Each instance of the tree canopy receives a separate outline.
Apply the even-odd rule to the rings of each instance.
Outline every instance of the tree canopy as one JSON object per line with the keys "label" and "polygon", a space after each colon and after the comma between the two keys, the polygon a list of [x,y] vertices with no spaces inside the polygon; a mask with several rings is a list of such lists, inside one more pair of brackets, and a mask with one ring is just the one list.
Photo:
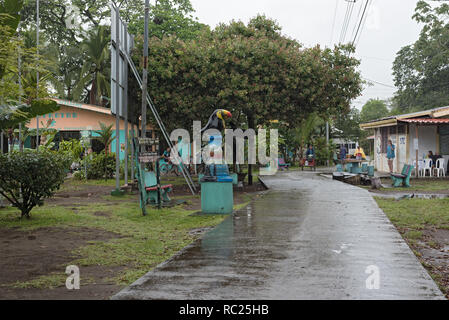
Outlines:
{"label": "tree canopy", "polygon": [[398,89],[395,95],[394,100],[398,112],[402,113],[421,110],[443,106],[449,104],[449,63],[449,5],[445,3],[435,6],[423,0],[417,2],[415,13],[412,18],[423,25],[419,38],[415,43],[404,47],[398,52],[393,65],[393,72],[395,84]]}
{"label": "tree canopy", "polygon": [[384,100],[376,99],[370,99],[362,108],[361,112],[360,113],[360,120],[363,124],[363,122],[367,122],[385,117],[389,116],[389,111],[386,103]]}
{"label": "tree canopy", "polygon": [[[248,25],[234,21],[228,24],[222,24],[210,32],[206,30],[196,39],[183,41],[176,37],[152,38],[150,43],[151,53],[149,61],[149,89],[162,118],[170,128],[179,127],[190,128],[193,120],[206,120],[216,108],[225,108],[233,113],[233,126],[254,128],[271,120],[280,120],[291,125],[297,124],[310,113],[317,112],[326,118],[338,113],[346,113],[349,109],[349,102],[360,94],[362,81],[356,68],[360,62],[347,54],[354,49],[349,46],[338,46],[333,49],[305,48],[297,42],[282,35],[278,23],[263,16],[258,16],[250,21]],[[141,44],[137,47],[134,59],[138,63],[141,50]]]}

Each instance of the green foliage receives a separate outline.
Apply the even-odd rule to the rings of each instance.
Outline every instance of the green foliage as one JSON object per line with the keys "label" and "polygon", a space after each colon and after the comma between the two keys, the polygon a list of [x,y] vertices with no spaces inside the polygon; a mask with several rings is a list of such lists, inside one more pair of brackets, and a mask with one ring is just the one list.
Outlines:
{"label": "green foliage", "polygon": [[[208,26],[198,22],[193,16],[194,10],[191,4],[190,0],[158,0],[154,5],[150,4],[149,36],[161,39],[168,36],[175,36],[179,39],[186,40],[193,40],[204,30],[208,30]],[[133,6],[133,10],[131,10],[130,5],[124,6],[121,11],[124,16],[129,18],[129,29],[132,33],[140,35],[144,33],[144,1],[140,1]]]}
{"label": "green foliage", "polygon": [[314,146],[316,157],[318,164],[325,164],[327,160],[332,160],[333,158],[333,154],[335,149],[335,145],[330,141],[328,146],[327,144],[326,137],[317,137],[314,142]]}
{"label": "green foliage", "polygon": [[360,115],[360,120],[362,123],[386,117],[389,115],[389,111],[387,106],[384,100],[376,99],[370,99],[362,108]]}
{"label": "green foliage", "polygon": [[367,137],[368,132],[361,130],[360,126],[361,122],[361,113],[356,108],[352,108],[348,114],[340,114],[336,116],[333,124],[337,132],[333,135],[346,141],[361,141]]}
{"label": "green foliage", "polygon": [[[246,25],[241,22],[232,22],[228,25],[221,25],[211,32],[203,32],[198,39],[184,42],[175,37],[153,38],[150,43],[151,53],[149,60],[149,69],[154,71],[149,76],[149,87],[160,114],[168,130],[181,127],[190,128],[193,120],[205,121],[216,108],[225,108],[233,113],[232,126],[244,128],[267,124],[271,120],[278,120],[294,126],[312,112],[318,112],[325,118],[335,113],[343,113],[349,111],[349,101],[360,94],[362,81],[356,68],[360,61],[347,56],[354,49],[347,46],[338,46],[333,49],[305,48],[295,41],[283,36],[280,32],[280,28],[274,21],[259,15]],[[138,43],[134,56],[135,62],[139,64],[142,43]],[[137,100],[138,96],[131,94],[131,100]]]}
{"label": "green foliage", "polygon": [[60,108],[55,101],[51,100],[43,99],[38,100],[33,100],[31,104],[9,105],[0,105],[0,129],[10,128],[15,126],[21,122],[25,122],[37,116],[42,115],[59,110]]}
{"label": "green foliage", "polygon": [[38,153],[36,150],[26,150],[22,152],[12,152],[8,154],[0,154],[0,193],[14,206],[21,210],[21,216],[29,218],[31,210],[36,206],[41,206],[45,198],[51,197],[64,181],[66,168],[69,166],[69,159],[62,154],[48,151],[44,149],[40,149]]}
{"label": "green foliage", "polygon": [[100,135],[99,136],[94,138],[99,140],[104,146],[104,150],[107,155],[109,152],[109,147],[111,143],[115,140],[115,137],[113,137],[113,128],[112,130],[113,125],[106,126],[104,123],[100,122],[100,126],[101,130],[97,131],[94,132]]}
{"label": "green foliage", "polygon": [[101,101],[101,95],[109,96],[110,92],[110,72],[109,68],[110,62],[109,57],[110,53],[109,44],[110,41],[109,36],[110,29],[104,26],[98,26],[89,31],[89,32],[82,42],[83,64],[80,75],[80,78],[74,92],[74,97],[79,98],[84,89],[90,86],[89,93],[89,104],[98,105]]}
{"label": "green foliage", "polygon": [[115,164],[116,160],[115,157],[115,153],[110,153],[106,154],[104,151],[98,154],[92,154],[92,159],[88,160],[87,175],[89,179],[109,179],[114,177],[115,171]]}
{"label": "green foliage", "polygon": [[83,151],[83,148],[80,141],[76,139],[73,139],[69,141],[61,141],[59,144],[59,152],[61,152],[67,154],[70,158],[72,162],[78,162]]}
{"label": "green foliage", "polygon": [[75,171],[72,176],[74,180],[81,181],[86,179],[84,172],[84,170],[80,170],[82,171]]}
{"label": "green foliage", "polygon": [[398,52],[393,65],[393,72],[395,84],[398,89],[394,99],[396,105],[397,113],[403,113],[434,108],[447,105],[449,102],[449,93],[447,89],[449,85],[449,70],[446,63],[449,59],[449,25],[448,21],[449,9],[449,5],[445,3],[435,7],[424,1],[418,1],[413,18],[419,23],[423,24],[419,39],[414,43],[404,47]]}

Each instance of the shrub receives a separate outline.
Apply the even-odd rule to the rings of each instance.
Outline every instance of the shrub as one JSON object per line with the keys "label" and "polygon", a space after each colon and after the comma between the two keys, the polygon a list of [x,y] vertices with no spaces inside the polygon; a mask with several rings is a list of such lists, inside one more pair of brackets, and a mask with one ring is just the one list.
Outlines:
{"label": "shrub", "polygon": [[75,171],[73,174],[73,179],[75,180],[82,181],[80,180],[85,180],[85,177],[84,170],[80,170],[82,171]]}
{"label": "shrub", "polygon": [[92,159],[89,160],[88,164],[87,173],[88,179],[109,179],[114,177],[115,171],[115,153],[111,153],[107,154],[103,151],[101,153],[92,155]]}
{"label": "shrub", "polygon": [[59,150],[61,153],[65,153],[69,155],[71,157],[71,161],[74,162],[79,162],[80,157],[83,152],[83,148],[80,141],[75,139],[73,139],[69,141],[61,141],[59,144]]}
{"label": "shrub", "polygon": [[334,145],[331,140],[328,146],[325,137],[318,137],[315,141],[314,147],[315,147],[316,158],[318,162],[319,165],[325,164],[327,160],[333,161],[333,153],[335,149],[335,145]]}
{"label": "shrub", "polygon": [[65,172],[70,160],[67,156],[63,154],[42,149],[38,152],[35,150],[26,150],[22,152],[15,151],[7,154],[0,154],[0,194],[4,196],[11,204],[21,210],[21,216],[29,219],[31,210],[38,205],[43,205],[43,200],[54,195],[55,191],[59,189],[65,178]]}

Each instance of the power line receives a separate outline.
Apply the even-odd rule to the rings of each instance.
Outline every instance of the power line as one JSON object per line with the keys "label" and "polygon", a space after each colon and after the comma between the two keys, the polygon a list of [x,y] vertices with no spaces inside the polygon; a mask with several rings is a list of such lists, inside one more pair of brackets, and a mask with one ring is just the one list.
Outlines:
{"label": "power line", "polygon": [[[356,19],[357,22],[359,20],[363,5],[361,1],[360,3],[362,4],[359,7],[358,13]],[[353,37],[357,26],[357,23],[355,23],[354,26],[351,36],[351,38]]]}
{"label": "power line", "polygon": [[343,43],[345,40],[347,32],[351,19],[355,2],[357,1],[355,0],[345,0],[348,1],[347,10],[347,15],[345,16],[345,20],[342,28],[342,32],[340,38],[340,43]]}
{"label": "power line", "polygon": [[344,28],[345,28],[348,16],[350,3],[348,1],[346,8],[345,16],[344,19],[342,28],[340,34],[339,42],[341,43],[342,41],[342,37],[344,33]]}
{"label": "power line", "polygon": [[362,23],[363,22],[366,11],[369,1],[370,0],[366,0],[365,6],[362,14],[362,18],[361,18],[358,26],[357,29],[355,36],[352,42],[352,44],[353,46],[356,40],[361,27]]}
{"label": "power line", "polygon": [[332,26],[332,28],[330,40],[330,46],[332,46],[333,39],[334,33],[335,24],[336,20],[336,17],[338,9],[339,0],[336,0],[336,4],[334,12],[334,16]]}
{"label": "power line", "polygon": [[362,78],[365,80],[379,85],[387,87],[396,89],[396,87],[386,84],[373,80],[366,78]]}
{"label": "power line", "polygon": [[353,46],[356,41],[355,46],[357,46],[359,41],[367,19],[368,13],[372,3],[372,0],[367,0],[367,2],[365,6],[365,10],[366,9],[364,17],[362,15],[362,23],[358,39],[357,38],[357,33],[354,39]]}

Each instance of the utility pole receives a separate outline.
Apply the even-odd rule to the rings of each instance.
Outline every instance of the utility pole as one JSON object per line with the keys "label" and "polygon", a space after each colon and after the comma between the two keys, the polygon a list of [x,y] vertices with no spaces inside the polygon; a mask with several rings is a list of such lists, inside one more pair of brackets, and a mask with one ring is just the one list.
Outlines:
{"label": "utility pole", "polygon": [[116,120],[116,137],[115,135],[116,143],[116,192],[119,192],[120,188],[120,174],[119,170],[120,160],[120,106],[120,82],[119,84],[120,78],[120,29],[119,10],[120,9],[116,8],[116,24],[115,33],[116,39],[115,37],[116,53],[116,65],[115,69],[116,73],[116,92],[115,90],[116,96],[115,102]]}
{"label": "utility pole", "polygon": [[145,10],[144,33],[144,38],[143,61],[143,65],[142,88],[142,111],[141,118],[142,126],[141,137],[146,139],[146,127],[147,121],[146,117],[147,101],[146,97],[147,97],[148,73],[148,40],[149,34],[148,36],[149,14],[149,0],[145,0]]}
{"label": "utility pole", "polygon": [[[19,92],[19,105],[21,105],[22,101],[22,90],[21,71],[21,51],[20,53],[21,48],[19,45],[18,60],[18,72]],[[19,149],[21,153],[23,151],[22,138],[22,123],[19,123]],[[19,40],[20,38],[21,26],[21,22],[19,22],[18,32],[19,34]]]}
{"label": "utility pole", "polygon": [[[36,41],[37,55],[39,55],[39,27],[40,23],[39,10],[39,0],[36,0],[36,12],[37,10],[36,19]],[[38,151],[39,147],[39,116],[36,116],[37,125],[36,126],[36,148]],[[36,73],[37,82],[36,87],[36,98],[40,97],[39,96],[38,91],[39,93],[39,71],[37,68]]]}
{"label": "utility pole", "polygon": [[[128,124],[128,64],[126,58],[124,60],[124,84],[123,105],[124,119],[125,141],[125,145],[124,174],[124,185],[128,187],[128,137],[129,133]],[[125,54],[128,54],[128,34],[127,25],[125,25],[124,38],[124,46]]]}

